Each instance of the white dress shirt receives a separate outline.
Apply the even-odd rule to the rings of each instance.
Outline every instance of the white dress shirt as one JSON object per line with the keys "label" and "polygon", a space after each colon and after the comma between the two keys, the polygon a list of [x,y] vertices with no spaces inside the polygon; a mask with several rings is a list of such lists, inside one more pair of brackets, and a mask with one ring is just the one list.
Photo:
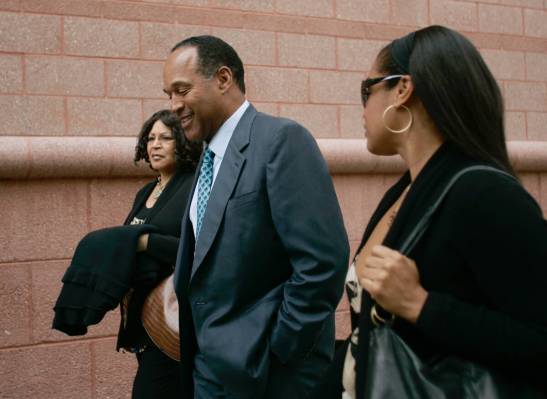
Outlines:
{"label": "white dress shirt", "polygon": [[[213,180],[211,188],[211,193],[225,153],[234,131],[242,116],[250,104],[246,99],[241,106],[223,123],[209,144],[205,148],[205,149],[209,148],[214,154],[213,175]],[[193,194],[190,209],[189,216],[193,226],[194,236],[195,238],[196,234],[197,208],[197,183]]]}

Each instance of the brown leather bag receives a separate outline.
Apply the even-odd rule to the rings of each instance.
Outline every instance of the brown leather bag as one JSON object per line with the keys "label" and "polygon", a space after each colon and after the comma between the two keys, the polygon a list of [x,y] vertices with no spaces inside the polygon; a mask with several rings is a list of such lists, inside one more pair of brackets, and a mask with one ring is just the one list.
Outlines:
{"label": "brown leather bag", "polygon": [[176,361],[180,361],[179,318],[179,308],[173,284],[173,273],[150,292],[144,303],[141,316],[143,325],[146,331],[155,345],[165,354]]}

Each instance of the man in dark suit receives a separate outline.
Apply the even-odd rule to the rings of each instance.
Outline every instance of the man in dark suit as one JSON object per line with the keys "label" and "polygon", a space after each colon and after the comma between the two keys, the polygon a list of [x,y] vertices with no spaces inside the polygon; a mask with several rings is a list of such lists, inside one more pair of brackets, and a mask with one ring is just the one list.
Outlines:
{"label": "man in dark suit", "polygon": [[188,140],[205,142],[204,154],[199,166],[191,201],[184,214],[174,281],[180,308],[181,365],[183,382],[195,399],[224,398],[304,399],[321,377],[332,357],[334,348],[334,312],[341,295],[347,267],[349,248],[341,214],[328,170],[314,139],[307,130],[293,121],[259,113],[246,101],[243,65],[235,49],[212,35],[187,38],[174,47],[164,66],[164,90],[171,100],[172,108],[179,115]]}

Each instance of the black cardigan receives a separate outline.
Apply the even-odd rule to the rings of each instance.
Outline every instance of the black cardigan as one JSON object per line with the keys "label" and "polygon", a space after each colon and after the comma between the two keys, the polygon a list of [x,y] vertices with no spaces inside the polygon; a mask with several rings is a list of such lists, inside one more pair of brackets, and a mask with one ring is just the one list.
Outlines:
{"label": "black cardigan", "polygon": [[[99,323],[107,312],[115,308],[129,288],[135,272],[136,249],[139,236],[156,230],[152,225],[143,225],[111,227],[90,232],[79,242],[69,267],[62,278],[63,286],[54,307],[55,314],[52,327],[69,335],[83,335],[87,333],[87,327]],[[150,267],[146,274],[150,276],[157,276],[158,270]]]}
{"label": "black cardigan", "polygon": [[[491,172],[474,171],[461,178],[449,193],[425,235],[409,255],[416,263],[419,271],[421,284],[430,293],[415,326],[398,318],[394,327],[401,337],[419,354],[425,359],[435,355],[452,353],[506,371],[541,380],[547,371],[547,224],[537,203],[519,183],[503,175]],[[427,209],[436,199],[450,177],[463,168],[478,163],[466,157],[451,144],[444,144],[433,156],[415,179],[384,241],[384,245],[397,250]],[[371,304],[371,297],[364,290],[360,320],[352,320],[352,328],[359,327],[359,339],[356,363],[357,397],[362,399],[368,346],[368,334],[373,327],[369,317]],[[366,228],[360,247],[364,245],[381,217],[401,194],[411,180],[408,171],[384,196]]]}
{"label": "black cardigan", "polygon": [[[145,223],[154,226],[158,231],[149,234],[147,250],[137,253],[137,268],[141,277],[147,276],[143,271],[154,269],[158,266],[162,272],[153,280],[147,279],[136,279],[131,286],[134,290],[131,299],[126,326],[121,322],[118,336],[117,349],[121,347],[128,348],[148,343],[148,339],[141,322],[140,315],[144,300],[151,289],[172,272],[175,264],[179,241],[182,216],[188,203],[194,177],[194,172],[177,172],[169,181],[146,219]],[[155,180],[140,189],[136,195],[133,206],[124,223],[126,225],[130,223],[133,218],[145,203],[156,184]]]}

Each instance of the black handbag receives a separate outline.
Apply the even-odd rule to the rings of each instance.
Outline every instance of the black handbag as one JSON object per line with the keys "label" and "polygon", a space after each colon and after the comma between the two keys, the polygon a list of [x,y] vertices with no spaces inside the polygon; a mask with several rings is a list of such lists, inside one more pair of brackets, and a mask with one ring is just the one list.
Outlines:
{"label": "black handbag", "polygon": [[[365,389],[365,399],[533,399],[546,398],[546,392],[541,393],[537,387],[518,381],[514,378],[486,368],[472,362],[453,356],[440,356],[432,362],[424,363],[391,327],[394,319],[386,320],[378,315],[373,305],[370,318],[377,327],[370,332]],[[426,231],[431,222],[432,218],[453,185],[463,174],[476,170],[487,170],[504,174],[514,179],[511,175],[494,168],[483,166],[472,166],[461,170],[450,180],[435,203],[427,211],[400,248],[401,253],[408,255]]]}

